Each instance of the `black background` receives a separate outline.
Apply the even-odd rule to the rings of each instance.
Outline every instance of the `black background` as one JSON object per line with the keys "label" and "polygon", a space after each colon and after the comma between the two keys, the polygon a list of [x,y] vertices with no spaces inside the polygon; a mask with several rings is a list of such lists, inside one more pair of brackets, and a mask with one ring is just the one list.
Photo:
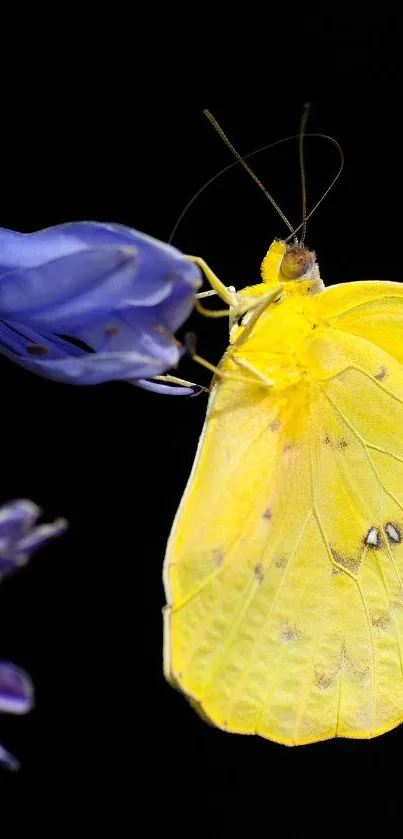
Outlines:
{"label": "black background", "polygon": [[[259,739],[231,736],[205,725],[162,677],[162,564],[167,536],[191,466],[206,407],[205,397],[184,400],[145,393],[123,382],[77,389],[41,380],[0,358],[1,394],[1,501],[26,496],[42,506],[47,520],[63,514],[70,522],[69,533],[37,555],[26,569],[3,584],[0,593],[0,657],[22,665],[31,675],[36,686],[37,708],[27,717],[1,716],[0,739],[23,763],[18,775],[0,774],[1,806],[16,792],[20,801],[33,794],[38,802],[59,802],[59,813],[102,802],[120,818],[133,807],[149,818],[165,794],[175,823],[218,803],[229,812],[242,803],[252,808],[303,792],[307,808],[320,780],[346,805],[361,804],[359,786],[366,777],[386,777],[402,752],[402,728],[369,742],[335,741],[291,750]],[[250,10],[219,19],[193,8],[174,20],[168,11],[131,20],[109,10],[109,19],[88,23],[79,18],[24,22],[24,39],[13,37],[12,62],[4,67],[1,142],[1,226],[27,232],[70,220],[119,221],[166,241],[183,206],[207,179],[233,159],[201,112],[208,106],[242,154],[297,131],[304,100],[313,103],[308,130],[330,134],[340,141],[347,161],[341,178],[309,223],[307,242],[316,252],[325,284],[358,280],[401,280],[401,140],[396,21],[386,17],[352,21],[330,13],[296,20],[292,13]],[[273,238],[287,234],[280,219],[248,176],[236,166],[196,200],[173,240],[180,249],[203,256],[226,283],[238,287],[258,281],[259,265]],[[256,157],[252,166],[294,224],[301,217],[297,143],[288,143]],[[319,198],[338,168],[337,152],[326,141],[306,140],[308,206]],[[187,325],[197,333],[199,352],[215,363],[226,346],[226,321],[210,322],[195,314]],[[181,372],[204,383],[210,377],[186,361]],[[44,40],[45,23],[52,36]]]}

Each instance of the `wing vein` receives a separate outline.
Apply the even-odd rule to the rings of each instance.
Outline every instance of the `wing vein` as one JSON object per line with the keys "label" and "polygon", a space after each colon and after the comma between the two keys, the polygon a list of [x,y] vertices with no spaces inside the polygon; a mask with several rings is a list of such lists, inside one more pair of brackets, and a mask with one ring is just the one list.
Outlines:
{"label": "wing vein", "polygon": [[[185,607],[197,596],[212,582],[226,570],[226,562],[215,569],[194,589],[189,593],[173,608],[172,612],[176,614]],[[252,440],[247,448],[242,454],[242,459],[247,457],[248,453],[252,447],[267,431],[269,423],[278,416],[274,408],[273,413],[269,415],[267,424],[257,436]],[[234,537],[226,553],[226,558],[227,562],[233,548],[238,546],[239,540],[239,532]],[[239,462],[237,462],[226,483],[230,483],[233,475],[239,468]],[[255,503],[255,499],[251,496],[250,504],[252,510]],[[242,527],[243,522],[239,523]]]}
{"label": "wing vein", "polygon": [[365,444],[367,448],[374,450],[391,457],[392,458],[398,462],[403,463],[403,458],[400,457],[393,452],[391,452],[377,445],[366,442]]}
{"label": "wing vein", "polygon": [[[343,570],[352,578],[357,586],[365,613],[368,629],[371,644],[372,662],[372,703],[371,723],[370,730],[372,730],[374,725],[375,709],[376,683],[376,666],[375,649],[372,628],[366,600],[359,581],[357,577],[347,572],[347,568]],[[323,388],[322,391],[325,396],[344,422],[350,429],[362,446],[379,482],[383,486],[382,482],[380,481],[371,458],[366,448],[365,442],[354,427],[348,421],[343,413],[333,401]]]}
{"label": "wing vein", "polygon": [[[373,299],[369,299],[343,310],[327,319],[328,322],[332,322],[337,319],[343,317],[347,314],[351,314],[352,312],[356,312],[361,309],[366,307],[370,308],[371,304],[376,303],[382,302],[382,298],[378,296],[377,298],[376,295]],[[394,301],[401,305],[403,301],[401,297],[391,295],[387,297],[388,302]]]}
{"label": "wing vein", "polygon": [[[302,524],[299,535],[296,541],[295,546],[285,570],[280,584],[267,616],[263,624],[262,629],[253,645],[242,672],[244,676],[249,665],[254,653],[258,647],[278,600],[288,572],[291,567],[296,555],[306,529],[312,517],[311,511],[309,511]],[[272,685],[271,684],[262,703],[261,711],[257,718],[255,728],[256,733],[261,719],[266,708],[270,697]],[[244,678],[237,691],[237,694],[244,682]],[[229,706],[232,707],[233,703]]]}
{"label": "wing vein", "polygon": [[[402,679],[403,681],[403,659],[402,652],[401,643],[397,626],[394,614],[391,612],[393,623],[399,654],[400,667],[401,671]],[[379,556],[377,554],[376,558],[379,571],[384,587],[387,600],[390,606],[392,601],[386,579],[383,571],[382,566],[379,560]],[[387,540],[385,533],[383,531],[383,535],[391,561],[394,566],[395,562],[391,553],[390,546]]]}
{"label": "wing vein", "polygon": [[[243,601],[241,609],[234,624],[232,624],[224,640],[218,660],[215,662],[212,673],[205,687],[202,700],[212,682],[222,660],[222,656],[225,652],[246,612],[254,593],[259,585],[259,582],[252,580],[253,587],[251,595],[246,603]],[[255,649],[260,641],[275,606],[287,575],[290,568],[297,549],[301,541],[303,533],[310,517],[309,514],[301,529],[301,533],[289,562],[284,570],[283,577],[277,591],[276,596],[271,605],[267,616],[263,624],[261,632],[253,643],[252,648],[241,672],[241,676],[244,674]],[[229,711],[234,703],[230,702]]]}
{"label": "wing vein", "polygon": [[324,384],[326,384],[331,381],[340,378],[346,371],[353,370],[361,373],[373,383],[377,387],[389,396],[403,406],[403,400],[387,388],[379,381],[373,376],[362,368],[356,365],[348,365],[340,370],[320,381]]}

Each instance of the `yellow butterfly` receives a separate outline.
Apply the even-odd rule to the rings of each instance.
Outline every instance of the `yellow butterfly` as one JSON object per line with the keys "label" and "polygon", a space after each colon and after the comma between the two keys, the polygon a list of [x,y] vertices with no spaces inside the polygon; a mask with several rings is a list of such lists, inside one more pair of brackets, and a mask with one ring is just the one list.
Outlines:
{"label": "yellow butterfly", "polygon": [[178,511],[167,548],[164,570],[165,597],[164,660],[166,678],[184,693],[204,718],[226,731],[259,735],[287,745],[305,744],[334,737],[371,738],[397,726],[403,719],[403,285],[393,282],[356,282],[324,288],[314,254],[302,245],[274,241],[262,263],[262,282],[237,293],[226,288],[201,259],[197,260],[230,310],[230,344],[216,370],[210,394],[206,419],[189,482]]}

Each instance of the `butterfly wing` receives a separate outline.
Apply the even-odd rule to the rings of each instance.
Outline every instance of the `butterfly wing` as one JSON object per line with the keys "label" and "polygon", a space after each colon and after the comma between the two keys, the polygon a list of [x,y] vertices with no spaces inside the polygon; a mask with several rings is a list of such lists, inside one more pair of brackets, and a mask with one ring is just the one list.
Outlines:
{"label": "butterfly wing", "polygon": [[231,731],[258,734],[289,745],[311,742],[335,736],[370,737],[396,726],[403,718],[403,434],[403,293],[400,284],[358,283],[330,288],[306,304],[313,326],[300,352],[307,374],[306,383],[284,395],[261,386],[231,381],[216,382],[210,400],[207,419],[190,480],[174,524],[166,555],[165,669],[168,676],[214,724]]}

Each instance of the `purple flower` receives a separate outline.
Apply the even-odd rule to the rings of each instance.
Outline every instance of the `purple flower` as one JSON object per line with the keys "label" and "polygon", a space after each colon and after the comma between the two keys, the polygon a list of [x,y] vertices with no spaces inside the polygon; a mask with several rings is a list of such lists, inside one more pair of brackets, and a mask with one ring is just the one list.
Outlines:
{"label": "purple flower", "polygon": [[44,545],[47,541],[64,532],[67,527],[66,519],[58,519],[52,524],[42,524],[35,527],[34,525],[41,512],[39,507],[29,500],[16,500],[0,507],[0,581],[6,575],[27,563],[31,554]]}
{"label": "purple flower", "polygon": [[[40,513],[40,509],[33,502],[26,500],[16,500],[0,508],[0,582],[3,577],[26,563],[33,552],[46,543],[49,539],[59,535],[67,528],[67,522],[63,519],[58,519],[52,524],[44,524],[34,527],[35,523]],[[0,712],[8,712],[20,714],[28,712],[32,708],[34,700],[33,686],[28,676],[14,665],[4,661],[0,661]],[[18,768],[18,761],[3,748],[0,743],[0,761],[12,770]]]}
{"label": "purple flower", "polygon": [[[20,365],[47,378],[75,384],[93,384],[116,379],[125,380],[149,389],[165,391],[167,387],[149,380],[178,365],[183,349],[174,334],[191,313],[196,293],[202,282],[199,268],[175,248],[122,225],[91,222],[79,222],[52,227],[35,233],[23,234],[0,228],[0,351]],[[171,388],[169,392],[193,392],[185,388]]]}
{"label": "purple flower", "polygon": [[[32,709],[34,702],[34,692],[32,683],[27,675],[20,669],[14,665],[0,660],[0,712],[7,712],[19,714],[26,713]],[[0,744],[0,762],[10,769],[19,769],[19,762]]]}

